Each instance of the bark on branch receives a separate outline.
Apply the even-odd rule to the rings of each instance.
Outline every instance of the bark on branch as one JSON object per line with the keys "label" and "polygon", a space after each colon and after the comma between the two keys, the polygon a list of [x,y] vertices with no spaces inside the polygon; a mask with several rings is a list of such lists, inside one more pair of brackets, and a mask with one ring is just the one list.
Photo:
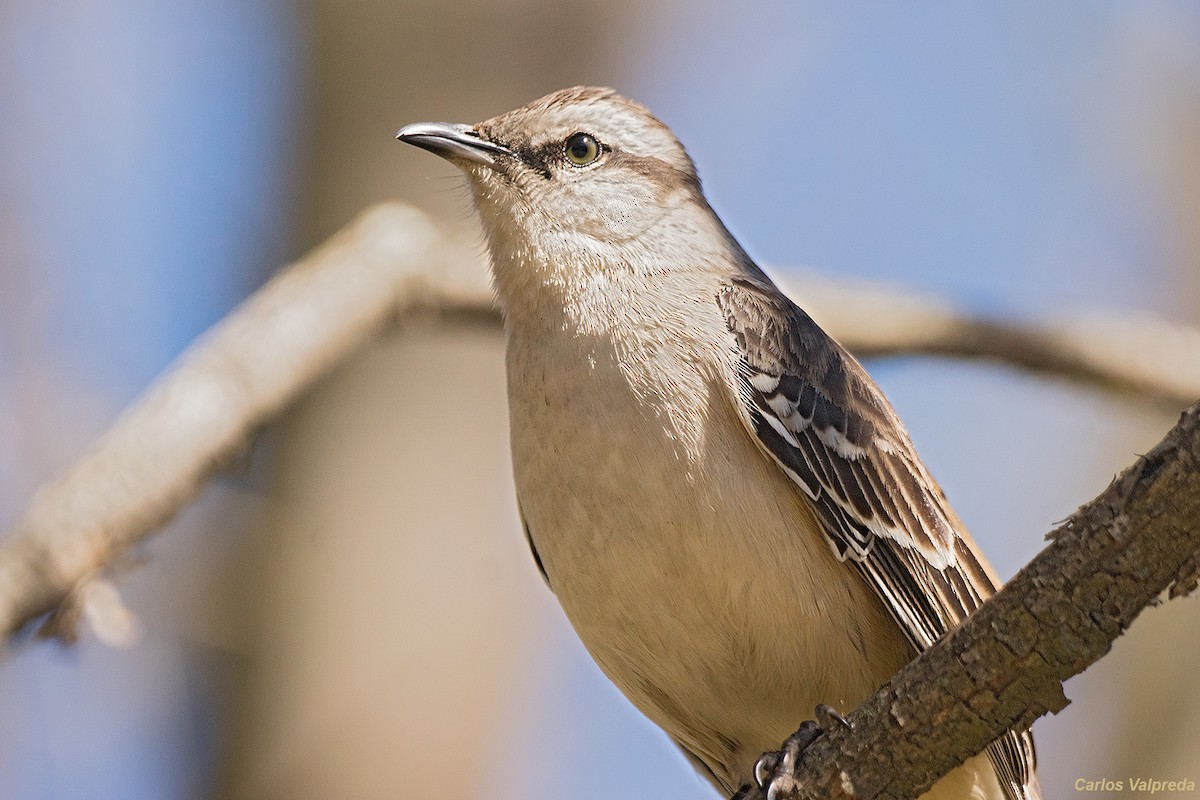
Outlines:
{"label": "bark on branch", "polygon": [[1200,562],[1200,402],[1184,412],[1178,425],[1157,445],[1048,537],[1053,542],[958,628],[912,662],[848,717],[852,729],[838,728],[819,738],[804,754],[793,798],[806,800],[851,797],[861,800],[916,797],[944,774],[1009,729],[1029,726],[1041,714],[1058,711],[1068,705],[1060,684],[1101,658],[1144,608],[1157,602],[1164,591],[1172,598],[1195,590]]}

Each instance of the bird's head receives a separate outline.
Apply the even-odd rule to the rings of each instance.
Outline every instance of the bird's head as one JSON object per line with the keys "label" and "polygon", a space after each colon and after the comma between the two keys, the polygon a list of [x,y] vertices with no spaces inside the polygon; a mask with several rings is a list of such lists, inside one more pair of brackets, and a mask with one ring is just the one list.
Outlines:
{"label": "bird's head", "polygon": [[672,255],[668,252],[681,246],[709,226],[703,218],[711,215],[701,193],[695,166],[671,130],[642,106],[607,89],[578,87],[553,93],[527,105],[475,125],[421,122],[400,129],[397,138],[445,157],[466,173],[494,256],[515,257],[525,262],[587,259],[609,264],[650,264]]}

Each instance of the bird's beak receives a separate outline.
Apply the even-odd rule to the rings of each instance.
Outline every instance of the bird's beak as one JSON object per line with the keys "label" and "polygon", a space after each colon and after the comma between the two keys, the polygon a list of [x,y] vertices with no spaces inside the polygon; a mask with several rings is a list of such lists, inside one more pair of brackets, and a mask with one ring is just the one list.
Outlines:
{"label": "bird's beak", "polygon": [[506,148],[482,138],[478,132],[468,125],[452,123],[414,123],[401,128],[396,134],[397,139],[424,149],[451,160],[460,159],[489,166],[493,165],[497,155],[512,155],[511,151]]}

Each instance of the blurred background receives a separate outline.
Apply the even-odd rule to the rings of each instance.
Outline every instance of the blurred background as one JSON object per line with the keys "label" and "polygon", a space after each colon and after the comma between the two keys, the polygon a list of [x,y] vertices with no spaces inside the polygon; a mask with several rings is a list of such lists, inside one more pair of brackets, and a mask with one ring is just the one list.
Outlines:
{"label": "blurred background", "polygon": [[[505,0],[498,2],[283,0],[3,0],[0,4],[0,526],[11,524],[34,489],[68,464],[173,357],[279,266],[324,239],[371,202],[397,197],[421,206],[453,229],[475,230],[467,195],[451,166],[391,140],[399,125],[423,119],[474,122],[574,83],[609,84],[650,106],[689,145],[713,204],[748,250],[785,280],[794,265],[927,290],[979,312],[1027,319],[1106,307],[1200,323],[1200,6],[1183,2],[851,3]],[[390,332],[338,369],[263,435],[247,472],[218,480],[120,575],[124,598],[140,618],[141,640],[127,649],[21,641],[0,665],[0,798],[559,798],[709,798],[711,790],[594,668],[535,571],[518,527],[507,455],[501,340],[484,330],[408,329]],[[868,363],[908,424],[919,449],[1003,577],[1040,550],[1042,535],[1165,433],[1175,415],[1158,407],[988,366],[913,358]],[[1104,661],[1067,685],[1073,705],[1037,726],[1046,796],[1070,796],[1077,778],[1200,778],[1199,605],[1185,600],[1147,613]]]}

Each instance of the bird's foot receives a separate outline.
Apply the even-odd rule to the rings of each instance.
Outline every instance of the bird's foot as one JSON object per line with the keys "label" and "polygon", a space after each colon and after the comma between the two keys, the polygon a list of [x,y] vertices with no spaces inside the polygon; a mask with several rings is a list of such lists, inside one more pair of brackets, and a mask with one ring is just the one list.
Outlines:
{"label": "bird's foot", "polygon": [[850,727],[850,723],[843,716],[830,706],[822,704],[815,708],[816,721],[810,720],[803,722],[797,730],[784,741],[780,750],[765,752],[755,765],[753,777],[766,800],[784,800],[793,796],[798,785],[797,772],[803,752],[820,736],[839,727]]}

